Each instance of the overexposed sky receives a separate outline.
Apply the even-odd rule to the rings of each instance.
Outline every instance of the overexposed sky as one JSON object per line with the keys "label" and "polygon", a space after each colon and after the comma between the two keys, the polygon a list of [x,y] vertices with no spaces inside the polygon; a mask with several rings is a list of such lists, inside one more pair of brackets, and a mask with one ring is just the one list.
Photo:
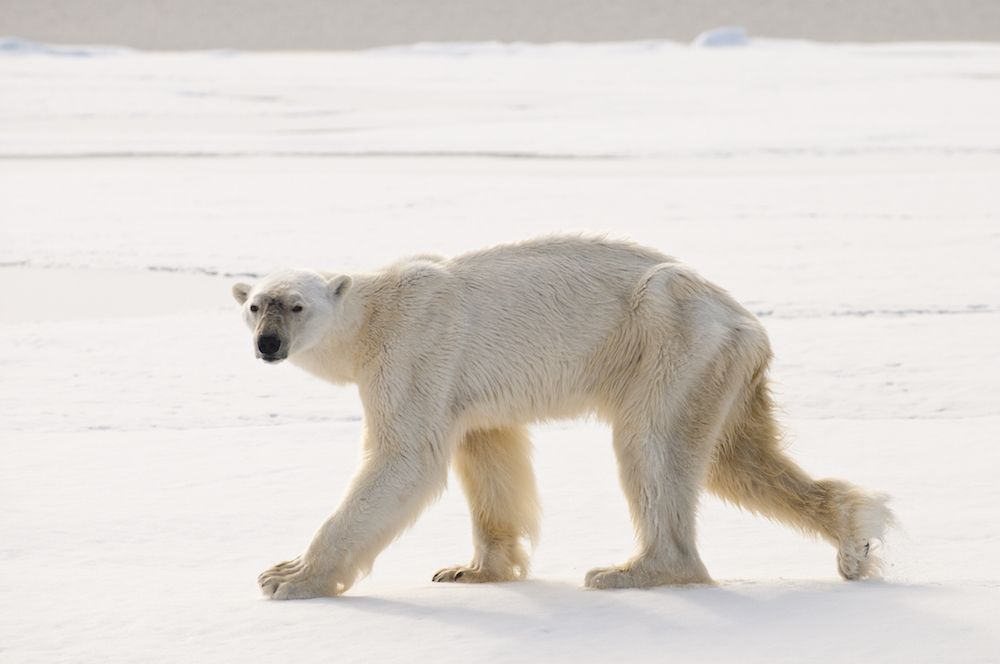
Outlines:
{"label": "overexposed sky", "polygon": [[1000,39],[1000,3],[993,0],[807,0],[495,0],[265,0],[171,0],[0,0],[0,34],[50,42],[121,44],[141,48],[170,50],[227,48],[252,50],[327,49],[353,49],[427,41],[616,41],[650,39],[690,40],[703,30],[722,25],[744,25],[752,35],[830,41],[995,41]]}

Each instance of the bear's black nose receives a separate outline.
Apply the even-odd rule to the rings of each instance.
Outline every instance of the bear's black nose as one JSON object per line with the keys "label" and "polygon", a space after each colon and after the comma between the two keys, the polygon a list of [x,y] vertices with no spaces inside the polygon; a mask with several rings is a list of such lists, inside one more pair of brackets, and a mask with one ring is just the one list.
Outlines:
{"label": "bear's black nose", "polygon": [[258,339],[257,345],[260,352],[266,355],[273,355],[281,348],[281,340],[276,335],[261,335]]}

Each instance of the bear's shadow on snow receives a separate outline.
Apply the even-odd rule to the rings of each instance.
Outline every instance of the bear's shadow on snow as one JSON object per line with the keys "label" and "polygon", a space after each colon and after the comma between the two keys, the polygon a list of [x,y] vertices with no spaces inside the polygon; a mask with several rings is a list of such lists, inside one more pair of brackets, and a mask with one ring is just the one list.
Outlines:
{"label": "bear's shadow on snow", "polygon": [[982,631],[978,626],[919,609],[917,605],[926,605],[949,591],[946,586],[895,584],[873,581],[846,583],[839,581],[772,581],[768,582],[724,581],[719,586],[602,591],[587,590],[570,583],[532,580],[491,586],[465,585],[440,585],[420,594],[419,599],[407,600],[355,595],[320,601],[345,610],[440,623],[442,627],[476,631],[496,638],[541,633],[554,638],[606,638],[611,631],[620,637],[624,630],[633,638],[672,637],[716,631],[724,626],[728,640],[737,634],[749,644],[767,645],[779,632],[792,629],[807,633],[818,644],[829,640],[830,647],[844,646],[845,636],[861,639],[872,635],[872,626],[912,634],[955,627],[967,634]]}

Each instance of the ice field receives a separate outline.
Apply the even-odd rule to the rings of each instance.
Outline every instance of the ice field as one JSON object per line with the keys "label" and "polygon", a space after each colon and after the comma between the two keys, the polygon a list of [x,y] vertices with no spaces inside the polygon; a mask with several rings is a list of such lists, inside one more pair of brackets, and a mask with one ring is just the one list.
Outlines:
{"label": "ice field", "polygon": [[[0,42],[0,577],[0,662],[541,662],[672,661],[991,662],[1000,658],[1000,167],[1000,46],[981,44],[826,45],[757,41],[746,47],[698,48],[666,43],[531,46],[487,44],[427,45],[352,53],[140,53],[117,49],[50,48],[11,40]],[[900,525],[883,548],[889,567],[885,581],[840,581],[833,548],[704,496],[699,520],[700,552],[718,587],[602,592],[582,589],[587,569],[621,562],[631,554],[632,533],[606,427],[594,421],[548,422],[533,428],[544,518],[529,581],[493,586],[432,584],[433,572],[472,556],[467,508],[457,483],[378,559],[373,573],[339,598],[292,602],[264,601],[254,581],[261,570],[298,554],[337,502],[358,462],[362,411],[355,390],[327,385],[287,365],[256,362],[229,286],[283,265],[366,271],[413,252],[448,254],[553,232],[590,232],[630,238],[678,257],[727,289],[764,320],[776,352],[773,377],[792,456],[814,475],[839,477],[891,495]]]}

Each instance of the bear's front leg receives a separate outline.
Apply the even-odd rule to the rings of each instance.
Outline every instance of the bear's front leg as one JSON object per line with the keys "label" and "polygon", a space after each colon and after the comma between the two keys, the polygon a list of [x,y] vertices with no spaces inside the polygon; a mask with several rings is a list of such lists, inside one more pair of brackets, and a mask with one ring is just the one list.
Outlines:
{"label": "bear's front leg", "polygon": [[279,563],[259,575],[258,582],[265,596],[272,599],[304,599],[325,596],[334,596],[346,589],[336,580],[337,574],[322,561],[305,562],[303,555],[292,560]]}
{"label": "bear's front leg", "polygon": [[520,580],[527,575],[529,557],[523,546],[525,540],[536,541],[538,531],[539,507],[534,476],[531,464],[531,444],[526,428],[512,427],[475,430],[467,432],[454,451],[454,468],[466,492],[473,523],[475,553],[471,564],[443,568],[432,577],[434,582],[480,583]]}
{"label": "bear's front leg", "polygon": [[275,600],[336,596],[350,588],[360,575],[370,569],[378,553],[415,519],[426,504],[443,488],[447,475],[448,455],[424,436],[421,442],[397,441],[391,446],[382,441],[367,445],[367,460],[353,481],[346,498],[336,512],[323,524],[302,556],[273,566],[259,576],[258,583],[265,596]]}

